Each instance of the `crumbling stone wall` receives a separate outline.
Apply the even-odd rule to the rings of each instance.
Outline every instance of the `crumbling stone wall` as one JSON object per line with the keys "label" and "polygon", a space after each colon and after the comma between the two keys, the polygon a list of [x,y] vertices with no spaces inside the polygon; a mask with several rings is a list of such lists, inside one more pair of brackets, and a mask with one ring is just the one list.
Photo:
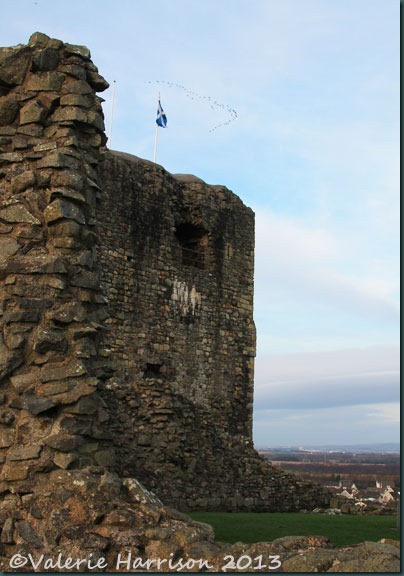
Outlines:
{"label": "crumbling stone wall", "polygon": [[88,48],[68,45],[36,32],[30,39],[29,45],[0,49],[0,167],[1,187],[0,210],[0,292],[1,296],[0,367],[0,486],[4,492],[12,482],[27,487],[34,475],[56,468],[82,467],[91,464],[113,466],[114,450],[103,425],[109,418],[103,401],[96,391],[105,374],[103,345],[101,335],[107,314],[104,297],[101,293],[96,248],[98,236],[95,224],[99,149],[105,142],[103,119],[100,100],[95,93],[108,87],[90,60]]}
{"label": "crumbling stone wall", "polygon": [[168,174],[162,167],[127,154],[106,152],[99,166],[104,191],[97,208],[100,236],[99,251],[103,282],[108,295],[110,316],[106,322],[110,329],[111,361],[116,373],[103,390],[104,398],[115,417],[109,422],[119,456],[120,473],[135,476],[168,503],[180,509],[273,510],[309,509],[327,498],[318,487],[297,481],[259,457],[252,444],[253,373],[255,349],[253,312],[254,214],[237,196],[223,186],[210,186],[194,176]]}
{"label": "crumbling stone wall", "polygon": [[255,351],[255,334],[253,310],[254,218],[252,211],[244,206],[239,198],[222,186],[209,186],[195,178],[189,181],[170,175],[160,167],[128,155],[107,155],[100,167],[104,193],[98,211],[102,276],[107,286],[111,317],[108,321],[111,331],[110,342],[118,375],[130,381],[149,381],[160,378],[171,383],[172,391],[211,413],[211,419],[232,435],[252,437],[253,368]]}
{"label": "crumbling stone wall", "polygon": [[28,490],[37,476],[55,469],[81,469],[92,464],[140,479],[166,502],[184,509],[227,509],[290,510],[323,505],[325,497],[319,488],[300,483],[262,460],[253,449],[251,432],[255,338],[253,315],[254,213],[224,186],[209,186],[195,177],[171,175],[161,167],[134,157],[106,150],[101,102],[95,93],[107,87],[83,46],[71,46],[36,32],[27,45],[0,50],[0,173],[2,185],[0,207],[0,288],[1,292],[0,385],[0,450],[2,491]]}

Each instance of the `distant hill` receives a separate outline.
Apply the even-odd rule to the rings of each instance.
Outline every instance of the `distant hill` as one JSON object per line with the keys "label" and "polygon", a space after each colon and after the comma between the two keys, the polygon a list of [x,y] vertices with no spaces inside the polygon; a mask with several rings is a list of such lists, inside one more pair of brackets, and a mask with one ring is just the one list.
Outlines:
{"label": "distant hill", "polygon": [[340,444],[312,445],[310,444],[302,446],[277,446],[255,447],[260,451],[265,451],[265,450],[285,452],[307,451],[330,452],[347,452],[351,453],[356,452],[387,453],[391,452],[396,453],[400,452],[400,443],[370,443],[368,444]]}

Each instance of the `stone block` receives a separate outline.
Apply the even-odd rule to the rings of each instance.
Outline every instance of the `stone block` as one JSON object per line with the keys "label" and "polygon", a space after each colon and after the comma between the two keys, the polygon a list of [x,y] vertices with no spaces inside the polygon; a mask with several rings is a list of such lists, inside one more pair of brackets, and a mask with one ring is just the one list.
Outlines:
{"label": "stone block", "polygon": [[75,122],[88,123],[86,112],[80,107],[74,106],[64,106],[57,109],[52,116],[52,121],[57,122]]}
{"label": "stone block", "polygon": [[7,518],[4,523],[2,530],[0,539],[1,543],[6,544],[13,544],[14,542],[14,520],[11,518]]}
{"label": "stone block", "polygon": [[[36,180],[35,173],[31,170],[27,170],[13,178],[11,184],[11,189],[14,194],[17,194],[22,192],[28,188],[35,186]],[[27,222],[29,223],[36,224],[34,223],[40,224],[40,221],[38,220],[31,214],[31,218],[37,221]]]}
{"label": "stone block", "polygon": [[3,467],[2,471],[0,475],[0,478],[9,482],[24,480],[28,477],[28,466],[25,464],[21,464],[11,463],[13,464],[6,463]]}
{"label": "stone block", "polygon": [[81,80],[85,80],[87,75],[86,69],[81,66],[74,64],[67,64],[59,66],[59,71],[66,74],[67,75]]}
{"label": "stone block", "polygon": [[15,163],[21,162],[24,158],[24,156],[19,152],[8,152],[6,153],[1,153],[0,156],[0,164]]}
{"label": "stone block", "polygon": [[15,530],[18,536],[32,548],[42,548],[44,544],[42,540],[35,530],[29,522],[24,520],[25,521],[15,522]]}
{"label": "stone block", "polygon": [[57,68],[59,61],[59,56],[57,51],[53,48],[48,47],[43,50],[34,54],[32,61],[35,68],[41,71],[49,71],[54,70]]}
{"label": "stone block", "polygon": [[44,354],[50,350],[59,351],[65,351],[67,348],[67,343],[64,332],[60,329],[45,328],[41,327],[36,331],[33,339],[32,344],[34,351],[40,354]]}
{"label": "stone block", "polygon": [[6,126],[12,124],[16,118],[19,110],[19,106],[18,102],[14,96],[0,97],[0,126]]}
{"label": "stone block", "polygon": [[22,83],[28,70],[31,60],[31,51],[29,47],[20,47],[5,48],[0,48],[0,81],[5,84],[10,86],[17,85]]}
{"label": "stone block", "polygon": [[102,133],[105,129],[104,120],[102,115],[98,113],[91,110],[90,109],[87,113],[87,122],[92,125],[98,130]]}
{"label": "stone block", "polygon": [[37,391],[38,395],[44,396],[46,397],[61,394],[67,392],[73,388],[74,384],[69,380],[58,381],[50,382],[46,384],[42,384],[39,390]]}
{"label": "stone block", "polygon": [[37,415],[42,413],[52,408],[56,405],[53,401],[47,398],[42,397],[38,397],[32,394],[25,394],[22,400],[23,404],[23,408],[32,414]]}
{"label": "stone block", "polygon": [[69,469],[72,464],[77,460],[77,456],[73,453],[63,452],[56,452],[53,458],[53,462],[54,462],[56,466],[65,470]]}
{"label": "stone block", "polygon": [[40,225],[41,223],[25,206],[23,203],[18,202],[14,202],[0,209],[0,218],[6,222],[19,223],[25,223],[29,224]]}
{"label": "stone block", "polygon": [[73,220],[81,224],[85,224],[86,221],[85,216],[81,209],[75,204],[63,198],[57,198],[50,203],[46,208],[44,212],[44,216],[47,223],[49,224],[58,220],[62,219],[66,219]]}
{"label": "stone block", "polygon": [[[55,151],[48,154],[37,162],[37,168],[61,168],[74,169],[78,168],[80,164],[77,159],[69,155]],[[1,160],[1,154],[0,156],[0,162]]]}
{"label": "stone block", "polygon": [[30,46],[41,47],[46,47],[50,41],[50,37],[47,35],[43,33],[39,32],[34,32],[30,37],[28,43]]}
{"label": "stone block", "polygon": [[77,378],[86,374],[87,373],[87,369],[83,362],[78,360],[72,360],[64,363],[54,364],[49,363],[42,368],[39,375],[40,380],[45,383],[50,381],[57,380],[61,380],[69,378]]}
{"label": "stone block", "polygon": [[0,429],[0,448],[5,448],[9,447],[14,444],[15,436],[15,431],[1,426]]}
{"label": "stone block", "polygon": [[90,51],[86,46],[78,45],[73,45],[65,42],[64,46],[64,50],[67,55],[74,55],[78,56],[84,60],[90,60],[91,56],[91,52]]}
{"label": "stone block", "polygon": [[109,84],[98,72],[91,70],[90,69],[87,73],[87,80],[89,84],[93,87],[96,92],[101,92],[109,88]]}
{"label": "stone block", "polygon": [[23,392],[34,385],[37,380],[37,372],[32,371],[28,373],[17,375],[11,376],[10,379],[12,386],[19,392]]}
{"label": "stone block", "polygon": [[0,237],[0,265],[5,263],[10,257],[17,253],[20,248],[20,244],[12,237],[4,238]]}
{"label": "stone block", "polygon": [[68,171],[58,171],[52,174],[51,182],[53,187],[67,187],[72,188],[79,191],[83,189],[84,183],[83,176],[78,172],[70,170]]}
{"label": "stone block", "polygon": [[[66,397],[66,399],[71,399],[73,404],[65,408],[66,413],[90,415],[96,413],[100,406],[100,399],[90,395],[96,390],[96,384],[97,380],[94,378],[86,379],[95,383],[87,384],[83,383],[78,387],[70,392],[70,398]],[[74,398],[76,398],[76,400],[72,400]]]}
{"label": "stone block", "polygon": [[64,74],[54,71],[47,71],[45,72],[39,72],[34,75],[30,76],[26,84],[26,90],[31,91],[46,91],[59,92],[61,89],[65,78]]}
{"label": "stone block", "polygon": [[44,442],[49,446],[53,448],[62,452],[70,452],[74,450],[79,447],[83,440],[80,436],[74,436],[60,433],[47,437]]}
{"label": "stone block", "polygon": [[68,434],[89,435],[91,434],[91,430],[92,422],[89,418],[84,417],[84,418],[68,416],[62,419],[60,423],[61,429]]}
{"label": "stone block", "polygon": [[35,101],[29,101],[26,105],[21,108],[20,113],[20,125],[35,123],[43,124],[47,116],[47,110],[41,106],[38,102],[34,100]]}
{"label": "stone block", "polygon": [[61,305],[55,310],[49,311],[47,314],[47,318],[59,324],[68,324],[72,322],[83,322],[87,317],[87,313],[85,309],[81,304],[77,302],[71,301],[72,302],[67,302]]}
{"label": "stone block", "polygon": [[86,203],[86,199],[84,195],[80,192],[73,188],[65,187],[63,188],[58,188],[49,190],[48,193],[50,200],[52,200],[57,197],[63,197],[70,200],[84,204]]}
{"label": "stone block", "polygon": [[28,446],[24,446],[22,447],[18,446],[14,447],[9,450],[8,455],[9,460],[13,461],[17,461],[33,459],[39,458],[41,450],[41,446],[30,445]]}

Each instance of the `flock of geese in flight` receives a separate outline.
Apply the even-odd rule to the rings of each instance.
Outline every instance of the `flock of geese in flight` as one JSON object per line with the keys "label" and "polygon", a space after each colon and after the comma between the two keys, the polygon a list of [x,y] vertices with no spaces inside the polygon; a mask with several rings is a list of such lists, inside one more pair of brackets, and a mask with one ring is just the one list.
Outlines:
{"label": "flock of geese in flight", "polygon": [[153,83],[166,85],[170,88],[176,88],[184,91],[186,96],[192,100],[205,100],[210,106],[213,110],[218,108],[224,110],[228,115],[228,120],[216,125],[208,131],[213,132],[219,128],[227,125],[236,120],[238,116],[237,112],[233,108],[226,104],[222,104],[210,96],[205,96],[197,93],[188,89],[184,86],[176,83],[163,80],[148,80],[147,83],[152,85]]}

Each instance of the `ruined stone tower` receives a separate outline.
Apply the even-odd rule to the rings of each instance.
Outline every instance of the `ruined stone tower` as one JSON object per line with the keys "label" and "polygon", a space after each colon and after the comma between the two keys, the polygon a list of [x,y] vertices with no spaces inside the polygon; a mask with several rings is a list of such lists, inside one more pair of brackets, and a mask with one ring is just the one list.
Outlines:
{"label": "ruined stone tower", "polygon": [[295,480],[259,457],[252,445],[253,362],[256,347],[253,314],[253,214],[234,193],[221,186],[209,186],[194,176],[171,175],[161,167],[129,155],[107,150],[100,99],[95,94],[108,86],[91,61],[88,48],[70,45],[36,32],[27,46],[0,49],[0,288],[1,292],[0,381],[0,488],[3,493],[30,493],[42,476],[53,471],[110,470],[124,477],[136,477],[166,503],[185,509],[266,510],[295,510],[321,504],[326,499],[319,488]]}

